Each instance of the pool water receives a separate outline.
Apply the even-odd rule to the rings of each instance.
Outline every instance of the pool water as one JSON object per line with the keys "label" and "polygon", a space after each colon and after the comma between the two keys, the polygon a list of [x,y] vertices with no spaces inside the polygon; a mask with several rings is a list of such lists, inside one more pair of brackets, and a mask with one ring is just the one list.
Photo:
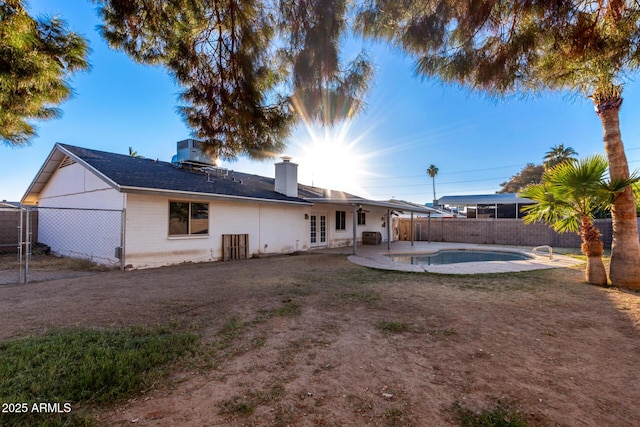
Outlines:
{"label": "pool water", "polygon": [[443,250],[438,252],[429,254],[415,254],[389,255],[394,262],[409,264],[435,265],[472,262],[529,260],[532,258],[522,253],[511,252],[489,251],[459,250]]}

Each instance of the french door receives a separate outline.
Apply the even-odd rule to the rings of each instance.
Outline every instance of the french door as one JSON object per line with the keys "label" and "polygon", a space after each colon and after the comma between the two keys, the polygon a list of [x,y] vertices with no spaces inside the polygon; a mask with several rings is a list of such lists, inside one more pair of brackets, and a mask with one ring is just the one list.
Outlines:
{"label": "french door", "polygon": [[312,247],[326,246],[327,242],[327,215],[323,213],[311,213],[310,218],[310,243]]}

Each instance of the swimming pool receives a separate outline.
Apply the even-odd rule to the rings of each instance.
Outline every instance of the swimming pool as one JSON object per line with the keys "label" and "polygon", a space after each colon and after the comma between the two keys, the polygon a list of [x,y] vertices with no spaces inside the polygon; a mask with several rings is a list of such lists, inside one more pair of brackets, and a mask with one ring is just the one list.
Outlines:
{"label": "swimming pool", "polygon": [[442,250],[434,253],[418,254],[392,254],[388,255],[393,262],[406,264],[437,265],[473,262],[496,261],[505,261],[530,260],[533,258],[523,253],[502,251],[468,250],[462,250]]}

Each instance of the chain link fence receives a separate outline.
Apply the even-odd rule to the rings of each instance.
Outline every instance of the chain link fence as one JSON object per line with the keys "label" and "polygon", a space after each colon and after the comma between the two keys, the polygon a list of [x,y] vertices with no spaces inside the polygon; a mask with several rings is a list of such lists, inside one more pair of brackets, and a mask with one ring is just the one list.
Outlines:
{"label": "chain link fence", "polygon": [[25,218],[26,211],[18,206],[7,203],[0,203],[0,285],[20,282],[20,267],[21,263],[20,252],[20,244],[21,240],[20,231]]}
{"label": "chain link fence", "polygon": [[[37,207],[20,207],[16,216],[16,228],[13,238],[15,242],[9,242],[3,247],[8,253],[0,255],[0,284],[21,283],[90,274],[94,272],[123,267],[122,261],[124,252],[124,210]],[[10,233],[11,225],[7,225],[0,230],[0,235],[7,234],[6,241],[11,239]]]}

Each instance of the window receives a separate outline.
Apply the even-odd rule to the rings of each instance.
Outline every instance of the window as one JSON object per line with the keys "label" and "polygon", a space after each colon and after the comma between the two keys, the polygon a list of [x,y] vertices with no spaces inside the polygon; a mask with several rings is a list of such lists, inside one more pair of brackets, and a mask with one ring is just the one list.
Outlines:
{"label": "window", "polygon": [[364,212],[358,212],[357,215],[357,224],[360,225],[366,225],[366,213]]}
{"label": "window", "polygon": [[209,208],[208,203],[178,202],[169,202],[169,236],[192,235],[208,235],[209,216],[208,214]]}
{"label": "window", "polygon": [[346,212],[344,211],[336,211],[336,230],[346,230]]}

